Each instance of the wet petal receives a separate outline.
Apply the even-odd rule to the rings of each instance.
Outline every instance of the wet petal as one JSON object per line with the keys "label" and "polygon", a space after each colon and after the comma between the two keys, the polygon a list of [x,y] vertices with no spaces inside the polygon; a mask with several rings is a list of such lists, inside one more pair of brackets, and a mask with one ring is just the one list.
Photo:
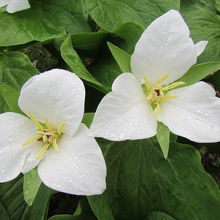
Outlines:
{"label": "wet petal", "polygon": [[85,90],[83,83],[78,76],[68,71],[59,69],[54,69],[35,76],[28,80],[22,88],[21,93],[19,99],[19,105],[23,112],[24,112],[28,115],[30,112],[39,120],[44,123],[47,118],[49,122],[53,127],[58,128],[61,123],[65,123],[64,127],[63,132],[67,133],[71,135],[77,130],[82,118],[84,110]]}
{"label": "wet petal", "polygon": [[6,6],[9,2],[9,0],[0,0],[0,7]]}
{"label": "wet petal", "polygon": [[196,63],[197,58],[195,46],[192,40],[189,36],[189,30],[187,26],[179,12],[175,10],[170,10],[165,14],[153,21],[144,32],[139,40],[136,45],[135,50],[131,58],[131,66],[132,72],[142,83],[144,76],[147,76],[152,84],[156,82],[162,75],[167,74],[170,76],[161,84],[168,84],[176,80],[185,74],[192,65]]}
{"label": "wet petal", "polygon": [[9,13],[13,13],[15,12],[24,10],[30,8],[30,4],[29,4],[28,0],[10,0],[7,6],[7,12]]}
{"label": "wet petal", "polygon": [[208,43],[208,41],[201,41],[195,44],[197,56],[200,56],[202,54],[206,47]]}
{"label": "wet petal", "polygon": [[144,93],[140,84],[137,80],[132,74],[128,73],[124,73],[115,79],[112,88],[112,92],[106,95],[100,103],[95,114],[93,122],[91,126],[90,131],[91,135],[97,137],[102,137],[111,140],[119,141],[128,139],[133,140],[138,139],[142,139],[154,136],[156,133],[156,126],[157,128],[156,120],[154,117],[153,111],[151,107],[145,99]]}
{"label": "wet petal", "polygon": [[219,116],[220,108],[220,99],[215,96],[215,90],[211,86],[203,82],[199,82],[195,84],[187,87],[176,89],[169,92],[175,95],[178,97],[168,100],[161,104],[161,111],[158,115],[158,120],[159,120],[169,127],[170,130],[177,135],[185,137],[193,141],[202,143],[209,142],[216,142],[220,141],[220,114]]}
{"label": "wet petal", "polygon": [[37,166],[38,162],[34,158],[34,156],[39,149],[41,145],[37,143],[31,144],[27,146],[21,146],[24,142],[36,135],[35,129],[31,121],[26,117],[20,114],[7,112],[7,113],[0,114],[0,125],[1,123],[0,131],[1,135],[0,136],[0,182],[4,182],[9,181],[17,177],[21,172],[25,173]]}
{"label": "wet petal", "polygon": [[40,163],[38,167],[38,172],[40,177],[44,184],[53,189],[63,192],[78,195],[91,195],[100,194],[104,191],[106,187],[105,183],[106,171],[106,167],[104,159],[100,148],[96,142],[94,138],[88,136],[88,128],[82,124],[77,132],[73,137],[68,135],[63,135],[58,143],[61,152],[55,152],[52,148],[45,157]]}

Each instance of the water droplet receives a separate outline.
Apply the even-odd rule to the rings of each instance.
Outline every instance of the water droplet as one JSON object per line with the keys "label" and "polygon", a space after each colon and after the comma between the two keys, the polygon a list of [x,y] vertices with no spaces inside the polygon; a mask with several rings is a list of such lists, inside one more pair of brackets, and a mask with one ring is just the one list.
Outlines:
{"label": "water droplet", "polygon": [[5,173],[5,169],[3,169],[2,168],[1,173]]}
{"label": "water droplet", "polygon": [[84,174],[80,174],[79,173],[78,178],[84,178],[86,176]]}
{"label": "water droplet", "polygon": [[206,111],[204,114],[204,116],[208,116],[209,115]]}
{"label": "water droplet", "polygon": [[84,192],[87,192],[88,190],[88,186],[85,184],[83,182],[80,186],[80,190]]}
{"label": "water droplet", "polygon": [[215,131],[213,132],[218,132],[219,130],[219,126],[215,125],[213,129]]}
{"label": "water droplet", "polygon": [[168,46],[168,42],[165,42],[164,45],[167,46]]}
{"label": "water droplet", "polygon": [[163,35],[167,35],[167,32],[165,31],[163,31]]}
{"label": "water droplet", "polygon": [[136,120],[134,123],[133,121],[133,126],[136,127],[138,126],[138,124]]}

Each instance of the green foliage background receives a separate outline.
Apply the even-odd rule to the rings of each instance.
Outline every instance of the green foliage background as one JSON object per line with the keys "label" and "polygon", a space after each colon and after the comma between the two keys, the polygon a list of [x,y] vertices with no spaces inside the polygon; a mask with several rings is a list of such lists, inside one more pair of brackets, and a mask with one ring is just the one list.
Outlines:
{"label": "green foliage background", "polygon": [[[61,68],[68,69],[77,74],[85,83],[87,93],[85,107],[86,112],[94,112],[99,102],[104,95],[111,90],[112,83],[117,76],[130,68],[129,61],[135,45],[144,29],[156,18],[170,9],[178,9],[189,26],[194,43],[204,39],[209,41],[207,48],[199,58],[199,64],[191,68],[183,80],[190,84],[202,79],[213,84],[216,90],[220,90],[220,73],[216,70],[220,69],[220,0],[87,0],[30,0],[31,9],[11,14],[0,12],[0,112],[11,111],[20,112],[17,102],[19,91],[24,82],[32,76],[41,72],[54,68]],[[107,189],[103,195],[88,197],[78,197],[55,192],[40,183],[37,176],[31,173],[24,177],[20,175],[17,179],[7,183],[0,184],[0,219],[7,220],[108,220],[220,220],[220,194],[219,189],[220,155],[219,144],[197,144],[171,135],[169,154],[167,159],[165,159],[156,138],[136,141],[112,142],[102,139],[97,139],[103,152],[108,169],[107,182]],[[93,117],[93,113],[86,113],[83,120],[89,127]],[[205,162],[206,172],[202,165],[200,152],[204,151],[203,161],[214,157],[214,161]]]}

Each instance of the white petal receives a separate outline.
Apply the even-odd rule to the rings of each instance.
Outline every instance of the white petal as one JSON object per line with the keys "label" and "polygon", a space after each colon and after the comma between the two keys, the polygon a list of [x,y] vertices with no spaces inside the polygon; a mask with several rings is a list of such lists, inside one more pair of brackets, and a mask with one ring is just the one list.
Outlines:
{"label": "white petal", "polygon": [[151,83],[155,83],[163,74],[167,74],[170,76],[161,84],[167,84],[172,82],[183,76],[192,65],[196,63],[197,56],[194,44],[192,40],[189,36],[189,30],[187,26],[179,12],[174,10],[170,10],[165,14],[153,21],[149,26],[144,32],[139,40],[136,45],[135,50],[131,58],[131,67],[132,71],[139,80],[143,83],[143,77],[147,76],[151,82]]}
{"label": "white petal", "polygon": [[105,182],[106,174],[106,167],[104,159],[101,150],[95,140],[95,139],[88,136],[88,129],[85,125],[81,124],[79,129],[75,135],[76,136],[63,135],[60,140],[58,144],[59,144],[60,152],[56,152],[52,149],[48,153],[43,160],[39,163],[38,170],[39,175],[44,184],[53,189],[63,192],[78,195],[90,195],[101,194],[105,190],[106,186]]}
{"label": "white petal", "polygon": [[129,139],[132,140],[138,139],[142,139],[154,136],[156,134],[156,130],[157,124],[153,114],[153,110],[146,100],[141,86],[137,79],[133,75],[129,73],[124,73],[116,78],[112,86],[112,92],[108,94],[104,97],[99,105],[95,114],[93,122],[91,126],[90,131],[91,135],[97,137],[102,137],[107,139],[116,141]]}
{"label": "white petal", "polygon": [[6,6],[9,2],[9,0],[0,0],[0,7]]}
{"label": "white petal", "polygon": [[193,141],[202,143],[209,142],[215,142],[220,141],[220,99],[215,96],[215,92],[213,88],[209,85],[203,82],[199,82],[195,84],[187,87],[177,89],[170,91],[170,94],[176,95],[177,97],[164,102],[161,106],[161,111],[158,116],[158,120],[159,120],[169,127],[170,130],[177,135],[185,137]]}
{"label": "white petal", "polygon": [[19,99],[19,105],[23,112],[24,112],[28,115],[31,111],[39,121],[40,120],[43,124],[47,118],[51,124],[56,128],[64,121],[65,125],[63,132],[67,133],[71,135],[77,130],[82,118],[84,110],[85,90],[83,83],[80,78],[73,73],[65,70],[58,69],[54,69],[35,76],[28,80],[22,88],[21,93]]}
{"label": "white petal", "polygon": [[11,113],[9,112],[7,113],[0,114],[0,134],[1,132],[0,139],[0,182],[10,181],[18,176],[20,172],[28,171],[32,169],[37,165],[38,161],[34,160],[33,159],[37,152],[40,148],[40,144],[31,144],[26,146],[22,146],[22,144],[31,138],[37,135],[34,127],[32,123],[29,119],[22,115],[15,113]]}
{"label": "white petal", "polygon": [[30,8],[30,4],[29,4],[28,0],[10,0],[7,7],[7,12],[9,13],[13,13],[15,12],[24,10]]}
{"label": "white petal", "polygon": [[205,49],[208,43],[208,41],[201,41],[195,44],[195,45],[197,56],[200,56]]}

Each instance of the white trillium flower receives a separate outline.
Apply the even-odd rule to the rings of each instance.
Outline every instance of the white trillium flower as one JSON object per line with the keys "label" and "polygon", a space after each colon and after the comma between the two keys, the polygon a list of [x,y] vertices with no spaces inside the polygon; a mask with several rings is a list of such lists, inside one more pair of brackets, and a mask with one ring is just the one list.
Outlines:
{"label": "white trillium flower", "polygon": [[25,10],[29,8],[30,8],[30,4],[29,4],[28,0],[0,0],[0,7],[5,7],[6,5],[6,11],[9,13],[14,13],[20,11]]}
{"label": "white trillium flower", "polygon": [[133,74],[129,73],[124,73],[117,77],[112,86],[112,92],[106,95],[98,106],[93,122],[90,129],[90,134],[97,137],[101,137],[116,141],[129,139],[131,140],[148,138],[154,136],[157,132],[157,121],[164,123],[172,132],[196,142],[215,142],[220,141],[220,99],[215,96],[215,91],[211,86],[204,82],[199,82],[187,87],[181,87],[185,82],[174,82],[184,75],[197,60],[197,56],[201,54],[206,47],[207,41],[202,41],[196,44],[191,40],[189,30],[179,12],[174,10],[171,10],[166,13],[152,22],[142,35],[136,45],[135,50],[131,57],[131,61],[130,65]]}
{"label": "white trillium flower", "polygon": [[0,114],[1,133],[0,140],[0,182],[4,182],[9,181],[15,178],[21,173],[26,173],[37,166],[38,173],[40,178],[44,184],[51,188],[62,192],[79,195],[89,195],[100,194],[105,190],[106,165],[100,148],[94,138],[88,136],[88,129],[85,125],[81,123],[84,111],[85,88],[82,81],[74,74],[68,71],[58,69],[54,69],[35,76],[29,79],[22,88],[19,99],[19,105],[21,109],[28,117],[16,113],[8,112]]}

